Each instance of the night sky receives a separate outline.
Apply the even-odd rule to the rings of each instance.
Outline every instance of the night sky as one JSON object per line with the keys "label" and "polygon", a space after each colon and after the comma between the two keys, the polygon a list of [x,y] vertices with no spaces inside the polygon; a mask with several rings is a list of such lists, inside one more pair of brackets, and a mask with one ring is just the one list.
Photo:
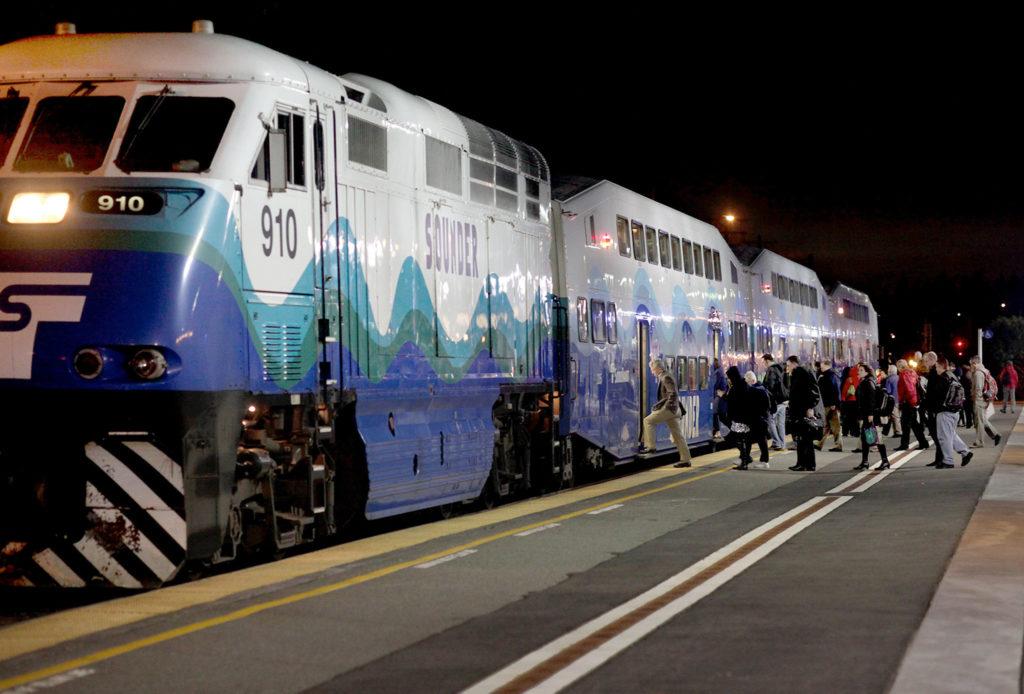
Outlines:
{"label": "night sky", "polygon": [[896,15],[858,8],[859,15],[833,16],[798,11],[701,17],[667,13],[663,6],[623,8],[524,4],[415,11],[394,4],[337,2],[334,16],[300,3],[180,3],[153,17],[133,4],[35,3],[32,10],[17,10],[0,25],[0,42],[51,31],[55,20],[75,21],[79,31],[188,31],[192,18],[212,18],[218,31],[258,41],[339,74],[357,72],[384,79],[538,147],[546,156],[554,174],[610,179],[722,228],[726,210],[738,215],[737,230],[779,252],[813,266],[826,282],[837,279],[873,294],[885,330],[917,331],[922,316],[1008,299],[1016,312],[1024,312],[1024,297],[997,297],[987,280],[1018,273],[1024,256],[1020,235],[1024,220],[1022,157],[1021,57],[1010,16]]}

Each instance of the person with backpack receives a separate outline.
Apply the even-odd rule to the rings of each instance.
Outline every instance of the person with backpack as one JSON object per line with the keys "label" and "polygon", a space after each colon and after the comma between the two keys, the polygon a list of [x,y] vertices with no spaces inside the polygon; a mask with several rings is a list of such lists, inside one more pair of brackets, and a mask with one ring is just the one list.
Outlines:
{"label": "person with backpack", "polygon": [[763,386],[772,396],[777,407],[769,420],[769,430],[773,443],[773,450],[786,450],[786,413],[790,396],[785,372],[782,366],[776,362],[770,353],[764,353],[761,358],[765,371]]}
{"label": "person with backpack", "polygon": [[856,368],[860,371],[860,381],[857,388],[857,404],[861,433],[861,463],[853,470],[867,470],[869,452],[872,446],[876,446],[881,456],[882,461],[879,470],[884,470],[890,467],[886,449],[878,425],[881,419],[892,411],[891,403],[886,400],[891,398],[884,388],[878,385],[871,375],[871,367],[861,362]]}
{"label": "person with backpack", "polygon": [[1010,413],[1015,413],[1016,401],[1015,392],[1018,386],[1018,375],[1012,360],[1008,360],[1005,364],[999,375],[999,382],[1003,387],[1003,405],[1001,412],[1006,414],[1008,402],[1010,407]]}
{"label": "person with backpack", "polygon": [[899,359],[896,364],[899,378],[897,389],[897,400],[901,422],[902,434],[899,446],[894,451],[908,450],[911,431],[915,435],[919,449],[924,450],[930,447],[924,435],[921,409],[924,392],[920,382],[920,377],[916,371],[910,367],[906,359]]}
{"label": "person with backpack", "polygon": [[936,376],[929,380],[928,391],[929,399],[935,409],[935,415],[938,449],[942,454],[941,460],[933,466],[939,469],[952,468],[952,451],[961,455],[961,466],[966,466],[974,456],[956,432],[957,414],[965,400],[964,390],[959,380],[954,378],[948,362],[945,357],[937,356],[934,365]]}
{"label": "person with backpack", "polygon": [[983,430],[993,441],[994,445],[998,446],[1002,436],[994,431],[989,420],[988,409],[997,396],[998,392],[998,386],[995,380],[983,365],[980,357],[976,355],[970,358],[971,382],[972,386],[971,390],[972,398],[965,404],[965,408],[973,406],[973,411],[976,435],[975,441],[971,447],[979,448],[984,446],[984,441],[982,435]]}
{"label": "person with backpack", "polygon": [[834,446],[828,450],[832,452],[842,452],[843,448],[842,434],[839,414],[840,398],[840,381],[829,360],[822,360],[821,365],[821,372],[817,382],[825,414],[822,439],[817,443],[817,449],[821,451],[830,435],[834,437]]}
{"label": "person with backpack", "polygon": [[746,407],[747,423],[750,429],[746,442],[746,463],[742,464],[738,469],[747,469],[747,465],[753,461],[750,453],[754,443],[758,445],[760,455],[759,461],[765,469],[769,467],[769,455],[767,441],[769,420],[771,416],[773,401],[771,394],[757,381],[756,374],[752,371],[748,371],[743,375],[747,386],[746,393]]}

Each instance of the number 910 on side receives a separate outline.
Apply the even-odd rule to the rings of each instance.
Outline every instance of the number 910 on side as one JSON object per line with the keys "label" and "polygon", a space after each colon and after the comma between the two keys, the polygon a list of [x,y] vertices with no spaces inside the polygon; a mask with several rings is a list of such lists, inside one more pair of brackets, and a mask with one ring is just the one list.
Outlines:
{"label": "number 910 on side", "polygon": [[86,193],[81,200],[81,207],[84,212],[96,214],[139,215],[153,215],[159,213],[164,205],[163,196],[155,191],[137,190],[97,190]]}

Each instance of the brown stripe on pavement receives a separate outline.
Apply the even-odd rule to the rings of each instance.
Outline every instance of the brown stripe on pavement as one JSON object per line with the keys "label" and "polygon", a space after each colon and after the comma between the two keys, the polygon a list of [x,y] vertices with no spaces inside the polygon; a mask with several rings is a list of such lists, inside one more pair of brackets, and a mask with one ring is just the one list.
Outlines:
{"label": "brown stripe on pavement", "polygon": [[558,653],[496,690],[502,694],[519,694],[536,686],[591,651],[596,649],[655,612],[718,574],[783,532],[825,507],[834,503],[838,497],[830,497],[821,501],[768,531],[763,533],[701,572],[663,595],[655,598]]}
{"label": "brown stripe on pavement", "polygon": [[876,469],[873,469],[868,471],[870,474],[863,478],[852,480],[842,487],[832,492],[827,493],[831,495],[840,495],[846,493],[850,490],[866,483],[871,477],[882,472]]}

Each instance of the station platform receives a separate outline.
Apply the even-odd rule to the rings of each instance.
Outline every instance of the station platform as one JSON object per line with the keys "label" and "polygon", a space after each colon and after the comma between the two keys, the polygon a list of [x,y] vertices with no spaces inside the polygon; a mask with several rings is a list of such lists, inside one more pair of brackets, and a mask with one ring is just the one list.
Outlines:
{"label": "station platform", "polygon": [[[735,449],[695,457],[693,469],[658,467],[555,494],[377,535],[241,570],[13,623],[0,628],[0,692],[73,691],[421,692],[563,691],[1020,691],[1024,632],[1024,423],[999,413],[992,422],[1005,437],[1002,446],[979,448],[969,466],[940,470],[928,467],[933,450],[890,451],[892,470],[856,472],[855,439],[845,439],[846,453],[819,453],[816,473],[790,472],[796,452],[775,453],[767,469],[734,470]],[[974,431],[959,430],[967,443]]]}

